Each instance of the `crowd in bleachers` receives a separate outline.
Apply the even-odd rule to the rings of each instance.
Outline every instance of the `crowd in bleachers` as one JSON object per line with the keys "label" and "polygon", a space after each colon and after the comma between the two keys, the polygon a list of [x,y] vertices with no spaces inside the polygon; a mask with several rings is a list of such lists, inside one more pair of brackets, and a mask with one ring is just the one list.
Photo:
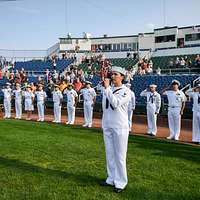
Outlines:
{"label": "crowd in bleachers", "polygon": [[196,55],[195,59],[189,58],[188,56],[180,57],[177,56],[176,59],[171,58],[169,61],[169,65],[168,63],[169,68],[190,68],[195,67],[200,68],[200,56],[198,55]]}
{"label": "crowd in bleachers", "polygon": [[[66,88],[68,83],[74,83],[74,88],[78,93],[83,86],[85,81],[86,80],[90,80],[96,86],[101,81],[105,78],[111,78],[111,69],[113,65],[121,66],[121,64],[119,63],[128,62],[124,60],[131,60],[132,63],[137,61],[137,68],[133,67],[134,65],[128,67],[126,71],[125,82],[129,83],[133,80],[135,75],[143,76],[144,75],[153,75],[154,72],[159,75],[161,74],[161,70],[159,67],[153,71],[153,66],[154,64],[152,59],[148,59],[144,57],[140,60],[136,60],[136,61],[131,58],[123,58],[107,59],[104,54],[94,55],[86,55],[81,58],[81,62],[78,66],[77,62],[67,62],[68,60],[72,60],[76,59],[76,54],[63,54],[61,59],[56,56],[53,56],[50,61],[42,62],[43,69],[45,72],[44,74],[35,76],[28,76],[27,71],[30,69],[26,66],[31,63],[34,65],[36,61],[20,62],[14,64],[16,65],[6,65],[10,67],[0,69],[0,80],[5,79],[9,81],[13,85],[20,83],[22,87],[28,84],[32,83],[33,87],[37,84],[42,84],[46,86],[47,93],[50,94],[53,89],[54,84],[60,85],[61,91],[62,91]],[[177,57],[174,63],[178,65],[173,65],[173,67],[188,66],[188,62],[189,64],[191,60],[186,57]],[[200,68],[200,57],[198,54],[195,59],[191,63]],[[59,69],[60,61],[64,61],[63,65]],[[49,62],[51,63],[51,67],[47,67]],[[37,68],[37,65],[33,66]],[[26,68],[20,67],[25,66]],[[25,63],[27,65],[22,65]],[[35,68],[32,69],[35,70]]]}
{"label": "crowd in bleachers", "polygon": [[152,74],[153,72],[153,63],[151,59],[148,59],[145,57],[141,59],[138,63],[138,69],[137,74],[139,75]]}

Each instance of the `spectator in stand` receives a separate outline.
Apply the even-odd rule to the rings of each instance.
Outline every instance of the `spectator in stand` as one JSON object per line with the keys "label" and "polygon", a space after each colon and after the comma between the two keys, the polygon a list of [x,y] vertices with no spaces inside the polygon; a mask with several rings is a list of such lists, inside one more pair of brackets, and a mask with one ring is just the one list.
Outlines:
{"label": "spectator in stand", "polygon": [[156,74],[159,75],[161,75],[161,70],[159,66],[156,70]]}
{"label": "spectator in stand", "polygon": [[180,64],[180,62],[179,57],[177,57],[175,62],[176,68],[179,68]]}
{"label": "spectator in stand", "polygon": [[173,68],[174,67],[174,63],[172,59],[170,59],[169,64],[169,68]]}
{"label": "spectator in stand", "polygon": [[63,92],[68,86],[68,84],[64,79],[60,85],[60,91]]}
{"label": "spectator in stand", "polygon": [[15,77],[15,83],[19,83],[20,84],[22,80],[19,72],[17,71],[19,70],[16,70]]}
{"label": "spectator in stand", "polygon": [[138,68],[138,73],[137,74],[141,76],[145,74],[145,70],[143,70],[141,66]]}
{"label": "spectator in stand", "polygon": [[200,56],[198,54],[195,59],[195,65],[194,63],[195,67],[198,67],[199,69],[200,65]]}
{"label": "spectator in stand", "polygon": [[10,72],[7,70],[6,70],[4,75],[6,79],[9,79],[10,75]]}
{"label": "spectator in stand", "polygon": [[133,79],[131,72],[132,71],[126,71],[125,78],[124,77],[125,82],[130,83],[132,81],[130,80],[134,80]]}
{"label": "spectator in stand", "polygon": [[70,75],[70,83],[73,83],[76,77],[75,73],[74,72],[73,70]]}
{"label": "spectator in stand", "polygon": [[79,78],[76,78],[75,82],[74,80],[74,89],[78,94],[82,88],[83,85]]}
{"label": "spectator in stand", "polygon": [[37,88],[34,84],[35,83],[31,82],[30,86],[32,93],[36,93],[35,92]]}
{"label": "spectator in stand", "polygon": [[58,80],[59,75],[55,69],[52,75],[53,80],[55,83],[57,79]]}
{"label": "spectator in stand", "polygon": [[183,57],[182,57],[180,61],[180,67],[183,68],[185,67],[185,61]]}
{"label": "spectator in stand", "polygon": [[15,78],[13,73],[10,73],[9,82],[13,85],[15,81]]}
{"label": "spectator in stand", "polygon": [[0,70],[0,80],[4,79],[3,78],[3,73],[1,68]]}

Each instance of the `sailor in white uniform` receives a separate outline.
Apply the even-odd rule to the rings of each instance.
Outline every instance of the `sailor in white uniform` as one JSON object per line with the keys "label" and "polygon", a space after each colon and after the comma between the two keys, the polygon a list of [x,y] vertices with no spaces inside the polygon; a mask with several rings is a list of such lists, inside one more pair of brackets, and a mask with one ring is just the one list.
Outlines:
{"label": "sailor in white uniform", "polygon": [[159,113],[161,105],[161,98],[160,94],[156,91],[157,85],[153,84],[152,83],[149,87],[149,89],[145,89],[145,90],[141,92],[140,96],[146,97],[147,101],[147,107],[146,105],[147,113],[147,119],[148,129],[147,134],[149,134],[151,136],[156,136],[157,130],[157,116]]}
{"label": "sailor in white uniform", "polygon": [[113,86],[111,88],[109,79],[105,79],[104,82],[103,98],[102,102],[103,112],[102,124],[104,140],[106,153],[107,171],[107,179],[100,185],[105,186],[114,186],[114,192],[118,193],[122,192],[125,188],[128,182],[126,166],[126,160],[128,141],[129,132],[128,111],[128,105],[131,99],[131,94],[130,90],[126,86],[122,84],[126,72],[123,68],[119,67],[112,67],[112,82]]}
{"label": "sailor in white uniform", "polygon": [[13,90],[13,93],[15,101],[15,108],[16,114],[15,119],[21,119],[22,115],[22,92],[21,87],[19,83],[16,83],[16,88],[17,89]]}
{"label": "sailor in white uniform", "polygon": [[169,139],[179,140],[181,125],[181,115],[183,115],[183,110],[184,112],[186,98],[185,94],[181,91],[179,90],[180,82],[176,80],[173,80],[171,84],[171,87],[173,88],[168,88],[164,89],[163,95],[167,95],[168,101],[168,123],[170,131],[170,135],[166,138]]}
{"label": "sailor in white uniform", "polygon": [[131,89],[131,85],[132,84],[128,83],[125,85],[130,89],[131,93],[131,99],[128,106],[128,115],[129,125],[129,129],[130,133],[132,129],[132,120],[133,112],[135,109],[136,102],[135,101],[135,94]]}
{"label": "sailor in white uniform", "polygon": [[54,110],[54,118],[53,122],[57,123],[61,123],[61,111],[63,96],[60,90],[59,89],[59,85],[55,85],[55,90],[51,93],[53,94]]}
{"label": "sailor in white uniform", "polygon": [[12,89],[10,88],[11,84],[10,83],[6,83],[6,88],[2,89],[3,95],[4,93],[4,107],[5,113],[4,118],[10,118],[11,116],[11,105]]}
{"label": "sailor in white uniform", "polygon": [[85,82],[86,88],[85,88],[81,90],[81,94],[83,95],[84,105],[84,119],[85,123],[84,123],[83,127],[87,127],[91,128],[92,126],[93,110],[94,105],[96,100],[96,93],[94,89],[94,88],[91,87],[92,83],[88,81]]}
{"label": "sailor in white uniform", "polygon": [[73,89],[73,84],[69,83],[66,90],[65,90],[63,94],[65,94],[67,97],[67,112],[68,122],[67,120],[66,124],[70,124],[70,125],[74,124],[75,120],[75,111],[78,100],[78,96],[77,92]]}
{"label": "sailor in white uniform", "polygon": [[47,96],[45,90],[44,92],[43,87],[40,83],[38,86],[38,91],[35,92],[36,97],[37,101],[38,116],[38,120],[36,121],[40,121],[43,122],[44,120],[44,109],[45,101]]}
{"label": "sailor in white uniform", "polygon": [[29,85],[27,85],[26,89],[27,90],[22,93],[22,94],[25,100],[24,99],[25,105],[25,111],[27,111],[27,116],[26,120],[31,120],[31,116],[32,112],[34,109],[34,99],[35,95],[34,94],[31,90],[31,86]]}
{"label": "sailor in white uniform", "polygon": [[193,99],[193,110],[192,108],[193,114],[193,118],[192,135],[192,142],[196,144],[200,144],[200,84],[197,85],[197,86],[186,91],[186,95],[187,95]]}

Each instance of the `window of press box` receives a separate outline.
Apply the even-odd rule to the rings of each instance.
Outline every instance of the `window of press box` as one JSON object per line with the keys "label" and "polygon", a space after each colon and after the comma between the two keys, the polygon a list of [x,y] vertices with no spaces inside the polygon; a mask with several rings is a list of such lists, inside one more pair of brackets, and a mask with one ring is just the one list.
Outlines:
{"label": "window of press box", "polygon": [[175,35],[166,35],[164,36],[159,36],[155,37],[155,43],[159,43],[170,42],[174,42],[175,40]]}
{"label": "window of press box", "polygon": [[196,33],[194,34],[186,34],[185,37],[185,41],[193,41],[200,40],[200,33]]}
{"label": "window of press box", "polygon": [[60,43],[63,44],[72,44],[72,39],[64,38],[65,39],[60,39]]}

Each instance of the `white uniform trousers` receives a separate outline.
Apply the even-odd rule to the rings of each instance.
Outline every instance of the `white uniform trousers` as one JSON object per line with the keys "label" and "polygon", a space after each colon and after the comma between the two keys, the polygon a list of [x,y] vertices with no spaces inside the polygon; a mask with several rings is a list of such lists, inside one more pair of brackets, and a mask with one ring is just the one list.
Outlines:
{"label": "white uniform trousers", "polygon": [[16,117],[17,119],[21,119],[22,115],[22,101],[20,100],[15,100],[15,105]]}
{"label": "white uniform trousers", "polygon": [[104,138],[105,148],[106,152],[107,172],[108,177],[107,178],[106,182],[113,185],[114,184],[116,188],[119,188],[124,189],[126,186],[128,182],[126,166],[126,161],[127,149],[128,143],[129,129],[111,128],[103,128]]}
{"label": "white uniform trousers", "polygon": [[67,115],[68,119],[69,124],[74,124],[75,118],[75,107],[72,105],[67,105],[67,111],[68,117]]}
{"label": "white uniform trousers", "polygon": [[37,102],[38,116],[39,120],[44,121],[44,103],[39,101]]}
{"label": "white uniform trousers", "polygon": [[55,122],[60,123],[61,121],[61,107],[60,103],[54,103],[54,120]]}
{"label": "white uniform trousers", "polygon": [[180,135],[181,123],[181,117],[180,112],[181,108],[177,107],[173,108],[169,108],[168,113],[168,121],[170,132],[170,138],[172,138],[176,140],[178,140]]}
{"label": "white uniform trousers", "polygon": [[132,127],[132,122],[133,110],[132,109],[128,109],[128,117],[129,127],[129,131],[131,131]]}
{"label": "white uniform trousers", "polygon": [[200,111],[193,111],[193,121],[192,136],[192,141],[195,142],[200,142]]}
{"label": "white uniform trousers", "polygon": [[151,109],[147,108],[147,121],[148,129],[147,133],[151,134],[156,135],[157,131],[157,113],[156,115],[154,109]]}
{"label": "white uniform trousers", "polygon": [[90,125],[92,125],[93,111],[93,109],[92,102],[84,102],[84,116],[85,124]]}
{"label": "white uniform trousers", "polygon": [[5,116],[3,117],[7,118],[10,118],[11,116],[11,101],[6,99],[4,99],[4,106]]}

